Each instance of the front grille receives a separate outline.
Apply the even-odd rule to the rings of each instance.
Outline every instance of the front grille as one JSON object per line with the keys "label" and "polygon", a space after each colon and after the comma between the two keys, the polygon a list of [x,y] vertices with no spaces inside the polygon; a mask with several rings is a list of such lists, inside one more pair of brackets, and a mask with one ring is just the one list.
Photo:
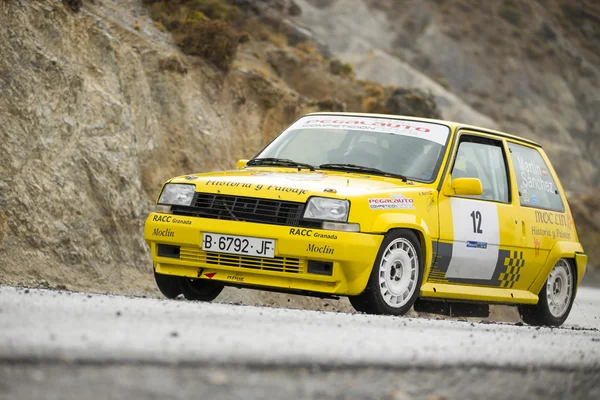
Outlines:
{"label": "front grille", "polygon": [[292,273],[298,274],[304,272],[304,262],[297,258],[282,257],[268,258],[254,257],[202,251],[199,247],[185,246],[180,247],[180,259],[184,261],[230,267],[269,271]]}
{"label": "front grille", "polygon": [[302,215],[304,211],[304,203],[247,197],[204,193],[195,193],[191,206],[173,206],[171,211],[175,214],[227,220],[232,220],[291,226],[319,228],[321,224],[317,221],[302,220]]}

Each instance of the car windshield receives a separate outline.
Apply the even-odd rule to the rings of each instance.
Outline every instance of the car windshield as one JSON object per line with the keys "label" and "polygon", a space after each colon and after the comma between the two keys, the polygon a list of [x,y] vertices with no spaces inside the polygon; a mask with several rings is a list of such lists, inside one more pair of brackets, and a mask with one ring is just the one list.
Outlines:
{"label": "car windshield", "polygon": [[308,164],[321,169],[345,169],[341,164],[350,164],[354,171],[361,172],[356,166],[374,168],[386,173],[406,177],[411,180],[430,182],[434,180],[443,156],[450,130],[446,125],[415,121],[383,118],[317,115],[303,117],[288,128],[255,157],[255,160],[261,158],[277,158]]}

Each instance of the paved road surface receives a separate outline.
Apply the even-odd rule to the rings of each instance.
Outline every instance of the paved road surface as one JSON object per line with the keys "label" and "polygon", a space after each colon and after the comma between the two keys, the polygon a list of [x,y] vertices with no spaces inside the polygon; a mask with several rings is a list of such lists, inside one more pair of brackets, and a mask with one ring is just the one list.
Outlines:
{"label": "paved road surface", "polygon": [[106,398],[184,398],[195,393],[204,393],[211,398],[424,398],[439,396],[450,398],[510,397],[547,398],[600,398],[600,289],[581,288],[572,315],[563,328],[556,329],[467,321],[388,317],[222,304],[210,304],[128,297],[0,287],[0,398]]}

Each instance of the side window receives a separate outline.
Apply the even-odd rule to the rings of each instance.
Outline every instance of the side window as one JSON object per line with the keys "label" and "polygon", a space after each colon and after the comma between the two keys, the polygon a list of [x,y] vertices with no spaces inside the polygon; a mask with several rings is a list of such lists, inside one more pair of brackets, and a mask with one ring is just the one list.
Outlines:
{"label": "side window", "polygon": [[536,149],[513,143],[509,143],[509,147],[517,179],[520,198],[520,205],[525,206],[546,209],[560,212],[564,212],[564,206],[555,182],[549,171],[548,167],[539,153]]}
{"label": "side window", "polygon": [[481,196],[472,196],[470,197],[486,200],[509,203],[510,199],[510,195],[506,165],[502,142],[474,136],[461,136],[457,153],[452,172],[452,178],[468,177],[480,179],[482,184],[483,192]]}

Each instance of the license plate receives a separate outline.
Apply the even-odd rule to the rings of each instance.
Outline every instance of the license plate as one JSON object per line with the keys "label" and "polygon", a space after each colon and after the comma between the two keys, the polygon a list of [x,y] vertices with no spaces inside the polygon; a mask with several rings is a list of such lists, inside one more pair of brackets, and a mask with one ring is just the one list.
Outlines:
{"label": "license plate", "polygon": [[275,250],[275,240],[241,236],[227,235],[212,233],[203,233],[202,250],[206,251],[260,257],[274,258]]}

